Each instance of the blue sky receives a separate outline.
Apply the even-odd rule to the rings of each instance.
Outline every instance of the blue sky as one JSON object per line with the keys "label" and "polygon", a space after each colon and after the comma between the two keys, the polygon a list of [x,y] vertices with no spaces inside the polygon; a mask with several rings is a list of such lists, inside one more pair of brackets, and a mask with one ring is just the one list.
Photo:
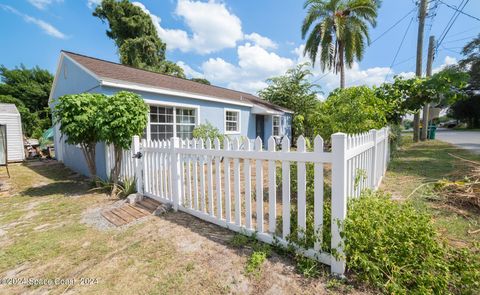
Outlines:
{"label": "blue sky", "polygon": [[[167,44],[168,49],[167,58],[180,64],[189,76],[205,77],[215,84],[253,93],[266,86],[265,78],[282,74],[287,69],[307,60],[301,55],[304,42],[301,38],[300,28],[305,12],[302,7],[303,0],[243,0],[239,1],[201,0],[141,0],[133,2],[150,14],[160,36]],[[63,49],[113,61],[119,61],[114,44],[105,34],[106,25],[92,15],[93,8],[100,0],[0,0],[0,34],[2,42],[0,49],[0,63],[8,67],[13,67],[22,63],[29,67],[36,65],[54,72],[59,53]],[[365,84],[370,85],[379,84],[396,74],[412,75],[415,65],[417,23],[414,0],[384,0],[379,12],[378,25],[370,31],[373,41],[397,21],[406,16],[397,26],[373,43],[367,50],[363,60],[347,71],[347,86]],[[480,32],[480,21],[460,15],[444,40],[435,59],[434,68],[439,69],[446,64],[450,64],[461,58],[460,52],[463,45]],[[425,47],[425,54],[429,35],[440,36],[454,11],[437,0],[431,0],[431,5],[440,4],[430,12],[434,17],[427,20]],[[338,86],[338,77],[330,73],[322,73],[317,65],[312,79],[322,86],[323,91],[327,93]],[[464,11],[480,18],[480,0],[468,1]],[[392,68],[389,68],[406,31],[405,40]],[[441,0],[453,6],[458,6],[462,0]]]}

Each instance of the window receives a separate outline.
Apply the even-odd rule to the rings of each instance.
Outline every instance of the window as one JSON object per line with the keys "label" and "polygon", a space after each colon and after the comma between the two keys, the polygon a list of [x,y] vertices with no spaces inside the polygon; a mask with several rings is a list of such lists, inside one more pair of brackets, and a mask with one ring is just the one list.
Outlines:
{"label": "window", "polygon": [[149,119],[150,117],[149,128],[150,140],[168,140],[173,137],[179,137],[183,139],[191,139],[193,130],[196,124],[196,109],[191,109],[161,106],[150,106],[150,110]]}
{"label": "window", "polygon": [[239,133],[240,131],[240,111],[234,110],[225,110],[225,133]]}
{"label": "window", "polygon": [[150,106],[150,140],[167,140],[174,136],[173,131],[174,123],[173,112],[173,108],[169,107],[155,106]]}
{"label": "window", "polygon": [[191,109],[181,109],[177,108],[176,111],[176,136],[181,138],[184,139],[192,139],[193,137],[193,129],[195,128],[196,120],[195,114],[195,110]]}
{"label": "window", "polygon": [[281,135],[280,132],[281,129],[280,118],[279,116],[273,116],[273,122],[272,120],[273,130],[273,136],[279,136]]}

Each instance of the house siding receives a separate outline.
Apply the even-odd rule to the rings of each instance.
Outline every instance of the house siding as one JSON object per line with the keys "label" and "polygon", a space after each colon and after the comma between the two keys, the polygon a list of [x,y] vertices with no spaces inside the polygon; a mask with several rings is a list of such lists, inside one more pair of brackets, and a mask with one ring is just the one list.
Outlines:
{"label": "house siding", "polygon": [[[75,94],[87,92],[98,93],[100,88],[99,81],[79,67],[68,58],[64,57],[61,61],[55,87],[52,90],[52,100],[51,107],[54,107],[57,98],[69,94]],[[86,162],[81,148],[75,145],[65,144],[66,137],[61,135],[58,124],[56,125],[54,134],[55,150],[57,154],[57,159],[76,172],[86,176],[90,176]],[[98,143],[96,146],[96,153],[97,175],[102,178],[106,178],[105,163],[105,152],[104,143]]]}
{"label": "house siding", "polygon": [[0,114],[0,125],[6,125],[7,137],[7,158],[8,162],[16,162],[23,161],[24,159],[23,136],[21,123],[21,119],[19,114]]}
{"label": "house siding", "polygon": [[[225,109],[236,110],[240,111],[240,132],[237,134],[229,134],[230,137],[240,137],[242,136],[251,138],[255,138],[255,116],[250,113],[251,107],[235,105],[225,103],[215,102],[183,97],[170,96],[139,91],[130,91],[140,95],[145,99],[154,101],[163,104],[170,105],[180,104],[185,105],[189,105],[193,107],[199,107],[199,124],[211,123],[211,124],[219,129],[221,133],[225,133],[224,114]],[[101,90],[103,94],[112,95],[121,90],[117,88],[102,86]]]}
{"label": "house siding", "polygon": [[[138,94],[149,103],[155,103],[169,105],[181,104],[183,106],[192,106],[199,110],[199,117],[198,124],[210,123],[219,129],[221,133],[225,133],[225,109],[232,109],[240,111],[240,132],[236,134],[228,134],[229,138],[242,137],[247,137],[252,139],[256,137],[255,122],[255,114],[251,114],[251,107],[219,102],[190,98],[166,95],[141,91],[127,90]],[[112,95],[121,90],[121,88],[106,86],[101,86],[100,82],[83,69],[64,56],[59,67],[54,89],[52,89],[52,108],[55,104],[55,100],[62,95],[87,92],[94,93],[102,93],[108,95]],[[85,161],[82,151],[78,146],[66,144],[61,136],[59,126],[55,126],[55,147],[58,155],[57,158],[73,170],[81,174],[89,176],[88,168]],[[105,143],[98,143],[96,147],[96,163],[97,175],[103,179],[107,177],[105,153]],[[271,116],[265,116],[265,132],[266,138],[271,135],[272,131]],[[286,134],[290,136],[289,127],[284,129]]]}

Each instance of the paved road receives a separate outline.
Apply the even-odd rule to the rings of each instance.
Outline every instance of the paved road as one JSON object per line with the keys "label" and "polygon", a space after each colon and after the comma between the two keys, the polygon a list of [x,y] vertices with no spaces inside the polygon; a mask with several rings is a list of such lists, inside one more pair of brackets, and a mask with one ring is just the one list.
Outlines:
{"label": "paved road", "polygon": [[440,140],[445,141],[460,147],[470,150],[475,153],[480,154],[480,131],[459,131],[443,129],[437,129],[436,138]]}

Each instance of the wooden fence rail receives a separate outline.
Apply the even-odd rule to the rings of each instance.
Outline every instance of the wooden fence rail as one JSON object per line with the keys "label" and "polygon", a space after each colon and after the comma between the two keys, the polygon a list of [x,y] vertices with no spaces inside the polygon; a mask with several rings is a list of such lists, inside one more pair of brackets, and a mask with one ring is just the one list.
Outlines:
{"label": "wooden fence rail", "polygon": [[[243,142],[236,138],[232,140],[206,139],[181,140],[175,137],[168,141],[146,141],[134,136],[131,150],[124,152],[120,177],[135,177],[138,191],[158,201],[172,204],[173,208],[234,231],[256,236],[260,240],[267,243],[277,243],[284,246],[291,245],[293,240],[301,241],[305,236],[309,222],[313,222],[314,232],[331,231],[331,249],[335,249],[341,255],[333,257],[322,245],[321,234],[310,247],[293,243],[299,253],[331,266],[332,273],[343,274],[345,270],[340,224],[346,218],[348,198],[360,196],[363,189],[377,189],[386,170],[389,154],[388,127],[366,133],[351,135],[336,132],[331,139],[331,151],[325,151],[323,139],[318,135],[313,142],[313,149],[308,150],[306,140],[302,136],[298,138],[296,150],[291,150],[288,138],[284,140],[280,150],[276,150],[275,140],[271,136],[265,146],[260,138]],[[331,228],[324,228],[324,203],[327,197],[331,200]],[[107,156],[108,167],[113,166],[112,151],[108,147]],[[324,196],[325,184],[331,184],[331,196]],[[313,196],[313,212],[308,202],[312,201],[308,196]],[[140,159],[132,157],[139,152],[143,155]],[[297,238],[292,240],[292,234]]]}

